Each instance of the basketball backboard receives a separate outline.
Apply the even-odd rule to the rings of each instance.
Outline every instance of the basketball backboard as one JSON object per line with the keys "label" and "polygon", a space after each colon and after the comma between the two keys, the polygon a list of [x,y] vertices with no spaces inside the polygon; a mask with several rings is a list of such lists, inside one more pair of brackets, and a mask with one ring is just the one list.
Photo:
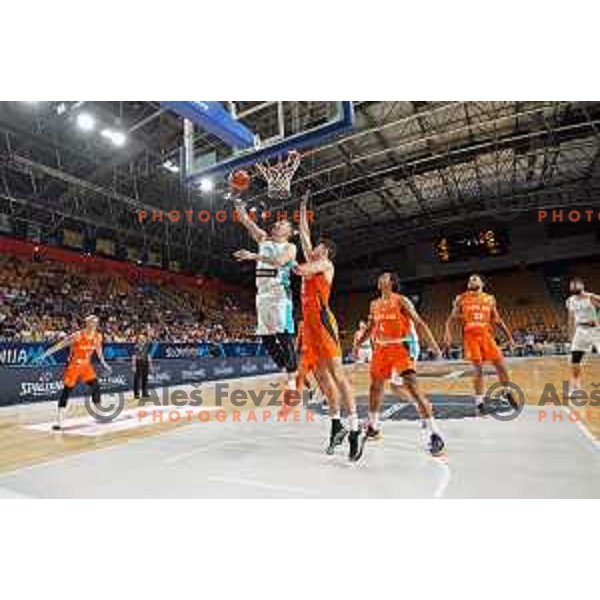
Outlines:
{"label": "basketball backboard", "polygon": [[328,140],[352,129],[354,123],[353,102],[344,101],[163,101],[161,106],[176,113],[184,119],[185,127],[183,162],[184,175],[187,181],[195,185],[208,176],[225,176],[234,170],[285,155],[291,150],[308,151]]}

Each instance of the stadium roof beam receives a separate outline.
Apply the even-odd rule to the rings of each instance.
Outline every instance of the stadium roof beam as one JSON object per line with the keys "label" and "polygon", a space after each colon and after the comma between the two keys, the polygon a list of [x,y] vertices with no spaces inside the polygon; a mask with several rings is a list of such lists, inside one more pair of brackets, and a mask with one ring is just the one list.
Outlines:
{"label": "stadium roof beam", "polygon": [[[415,184],[414,179],[406,171],[402,162],[396,158],[390,145],[380,129],[375,131],[374,134],[381,146],[385,151],[386,156],[390,162],[392,167],[400,169],[410,190],[414,197],[420,205],[424,213],[427,213],[429,208],[422,195]],[[369,113],[365,113],[365,118],[371,126],[376,126],[373,118]],[[419,122],[419,116],[416,115],[417,122]]]}
{"label": "stadium roof beam", "polygon": [[[398,207],[392,202],[387,194],[387,190],[377,190],[375,193],[380,199],[390,210],[395,216],[399,215]],[[350,155],[347,149],[338,145],[337,149],[344,157],[348,166],[352,171],[356,171],[364,177],[366,171],[359,165],[353,165],[350,160]],[[356,209],[364,215],[369,223],[371,220],[371,215],[363,209],[355,199],[351,198],[350,200]]]}
{"label": "stadium roof beam", "polygon": [[[150,206],[101,186],[90,183],[70,175],[66,173],[13,154],[6,163],[8,167],[15,168],[24,175],[30,175],[34,172],[39,172],[50,177],[54,177],[63,182],[73,191],[66,195],[62,194],[56,200],[56,206],[46,202],[45,207],[49,212],[54,212],[63,216],[70,214],[72,219],[88,225],[99,225],[108,230],[113,231],[121,236],[129,234],[129,228],[118,227],[115,222],[123,219],[121,215],[126,214],[128,222],[132,225],[140,224],[134,211],[139,209],[151,211],[157,208]],[[86,193],[101,196],[114,202],[108,202],[103,211],[93,210],[93,216],[88,216],[88,206],[97,209],[97,199],[92,202],[86,197],[78,194],[77,189]],[[199,225],[192,228],[199,233],[194,241],[194,247],[198,248],[211,243],[207,240],[212,236],[210,227],[203,227]],[[163,223],[150,223],[147,230],[157,232],[152,238],[154,243],[164,245],[165,235]],[[205,247],[202,252],[207,254],[213,260],[234,263],[233,259],[228,255],[216,254]],[[178,228],[187,227],[188,223],[183,223],[178,226],[171,226],[172,235],[177,235]],[[115,212],[119,205],[130,212]],[[29,198],[30,205],[34,206],[34,200]],[[108,220],[102,218],[110,215],[112,219]],[[73,206],[68,205],[70,201],[75,202]],[[27,201],[21,201],[25,206]]]}
{"label": "stadium roof beam", "polygon": [[9,160],[15,163],[20,168],[24,168],[28,172],[37,171],[49,176],[55,178],[82,189],[100,194],[118,201],[135,209],[152,210],[156,208],[107,188],[82,179],[78,177],[71,175],[63,170],[56,169],[16,154],[9,155]]}
{"label": "stadium roof beam", "polygon": [[[428,139],[423,136],[410,139],[405,139],[390,148],[367,153],[353,158],[353,161],[371,160],[392,150],[395,151],[421,145]],[[444,130],[442,133],[430,136],[432,140],[442,135],[446,137],[450,135],[456,136],[461,133],[468,133],[470,128],[466,125],[465,125]],[[538,114],[542,111],[546,110],[552,105],[549,103],[545,103],[533,108],[523,110],[518,116],[532,116]],[[514,119],[514,115],[504,115],[492,117],[483,124],[487,127],[496,122],[505,122],[509,123]],[[311,175],[315,176],[345,167],[345,163],[339,163],[325,167]],[[353,136],[349,136],[329,145],[324,146],[315,150],[314,154],[318,153],[324,148],[329,148],[338,143],[342,144],[350,139],[353,139],[361,134],[360,133]],[[416,120],[417,115],[413,114],[410,119],[404,118],[392,123],[393,125],[402,124]],[[379,128],[375,127],[364,130],[374,134],[379,130],[383,131],[386,125]],[[456,104],[460,105],[461,103],[450,103],[452,104],[442,106],[440,110],[448,110]],[[419,113],[420,116],[429,115],[435,112],[432,110]],[[301,182],[305,178],[298,178],[297,183]]]}
{"label": "stadium roof beam", "polygon": [[[456,205],[456,200],[458,200],[458,204],[457,208],[460,209],[464,203],[460,191],[460,186],[456,183],[454,171],[451,171],[454,180],[456,192],[456,199],[451,191],[447,178],[445,174],[446,168],[438,168],[437,171],[446,189],[446,193],[450,202]],[[433,133],[439,135],[439,131],[432,132],[422,117],[418,115],[417,122],[421,131],[425,136],[429,136]],[[431,138],[428,137],[426,144],[430,152],[435,152],[431,145]],[[416,114],[418,110],[415,102],[410,102]],[[449,169],[451,160],[449,158],[447,168]]]}
{"label": "stadium roof beam", "polygon": [[[461,126],[445,130],[438,134],[426,136],[420,136],[413,139],[401,141],[390,149],[395,151],[421,145],[430,140],[434,140],[441,137],[456,136],[460,133],[468,133],[468,126]],[[474,144],[470,142],[468,136],[461,139],[451,151],[455,153],[458,148],[464,151],[472,146],[476,151],[480,148],[497,142],[497,135],[490,138],[489,136]],[[390,151],[388,150],[379,150],[354,157],[353,162],[373,159]],[[483,124],[488,128],[493,125],[497,129],[498,122],[510,122],[514,115],[504,115],[490,119]],[[546,104],[543,108],[524,110],[520,115],[527,115],[531,117],[539,115],[540,111],[549,109],[550,105]],[[506,140],[510,142],[517,140],[518,136],[508,129],[506,134],[501,139],[502,143]],[[413,158],[403,161],[407,164],[416,161],[423,161],[428,159],[427,155],[413,154]],[[336,164],[323,168],[315,174],[330,172],[346,165]],[[539,131],[535,130],[527,134],[520,135],[522,143],[528,135],[540,135]],[[580,121],[568,124],[575,128],[585,127],[585,124]],[[437,153],[438,157],[444,153]],[[324,194],[328,190],[322,190]]]}
{"label": "stadium roof beam", "polygon": [[[387,189],[392,189],[396,187],[402,186],[404,185],[403,181],[397,181],[392,184],[386,184]],[[371,193],[371,191],[367,189],[368,190],[362,190],[355,193],[353,197],[359,197],[359,196]],[[323,203],[323,206],[331,208],[335,204],[331,202]],[[480,198],[484,197],[480,191],[477,197]],[[543,152],[544,150],[543,148],[536,151],[538,153]]]}
{"label": "stadium roof beam", "polygon": [[[459,156],[467,160],[476,157],[485,149],[498,150],[499,145],[503,148],[512,148],[511,143],[516,143],[522,146],[531,139],[548,137],[548,131],[537,131],[522,135],[512,136],[507,136],[498,141],[491,140],[473,145],[468,145],[450,149],[446,153],[442,153],[412,160],[402,167],[388,167],[376,170],[365,177],[369,179],[380,179],[386,175],[390,176],[396,171],[408,168],[413,168],[415,173],[425,174],[446,165],[449,157],[455,157]],[[573,134],[577,131],[584,130],[589,127],[589,123],[578,123],[555,129],[569,135],[560,140],[578,139]],[[340,186],[335,185],[325,189],[319,190],[315,195],[323,195]],[[349,185],[353,181],[347,182],[343,185]],[[600,118],[595,122],[600,125]],[[324,204],[331,202],[327,200]]]}

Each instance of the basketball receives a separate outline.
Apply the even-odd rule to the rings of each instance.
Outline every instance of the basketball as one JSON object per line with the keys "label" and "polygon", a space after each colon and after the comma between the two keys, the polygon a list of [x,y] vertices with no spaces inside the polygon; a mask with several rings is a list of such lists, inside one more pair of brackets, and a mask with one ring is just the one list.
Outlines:
{"label": "basketball", "polygon": [[237,170],[233,171],[229,177],[229,184],[232,190],[237,192],[241,192],[246,191],[249,187],[251,182],[251,178],[249,174],[246,170]]}

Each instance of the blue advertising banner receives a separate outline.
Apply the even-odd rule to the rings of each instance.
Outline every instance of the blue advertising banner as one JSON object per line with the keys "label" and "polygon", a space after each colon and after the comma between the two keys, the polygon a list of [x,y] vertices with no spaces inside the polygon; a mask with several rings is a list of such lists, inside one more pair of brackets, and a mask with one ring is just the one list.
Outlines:
{"label": "blue advertising banner", "polygon": [[[264,353],[262,345],[257,343],[185,344],[153,343],[151,352],[153,359],[149,382],[150,388],[180,385],[205,381],[242,377],[277,372],[277,367]],[[68,350],[61,351],[41,362],[37,360],[50,345],[44,343],[0,343],[0,406],[9,404],[56,400],[62,389],[62,375],[68,356]],[[112,372],[108,375],[96,364],[99,382],[104,392],[129,391],[132,387],[131,357],[134,344],[106,343],[103,348],[106,360],[111,363]],[[85,385],[75,390],[76,395],[86,393]]]}
{"label": "blue advertising banner", "polygon": [[[149,388],[182,385],[214,380],[234,378],[272,373],[277,371],[276,365],[267,357],[224,357],[220,358],[210,358],[154,360],[149,379]],[[0,366],[0,406],[19,403],[57,400],[63,385],[62,381],[63,365],[46,366],[10,367]],[[109,375],[97,366],[98,379],[103,392],[115,392],[132,390],[133,374],[130,365],[124,362],[111,364],[112,371]],[[75,389],[75,395],[81,395],[87,392],[84,384]]]}
{"label": "blue advertising banner", "polygon": [[[210,343],[193,343],[195,344],[152,342],[150,352],[150,356],[154,359],[186,359],[220,357],[251,357],[266,356],[263,345],[259,343],[250,342]],[[0,342],[0,368],[4,366],[29,366],[34,364],[51,344],[41,342],[36,343]],[[134,349],[134,343],[104,343],[103,348],[104,355],[107,361],[130,361]],[[44,360],[40,366],[63,365],[67,362],[69,351],[65,349]]]}

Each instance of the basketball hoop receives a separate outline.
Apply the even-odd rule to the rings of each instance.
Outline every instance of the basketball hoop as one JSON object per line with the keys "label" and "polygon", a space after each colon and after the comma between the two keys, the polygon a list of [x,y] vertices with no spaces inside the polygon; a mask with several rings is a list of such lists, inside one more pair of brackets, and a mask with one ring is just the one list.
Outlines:
{"label": "basketball hoop", "polygon": [[256,164],[256,168],[261,177],[266,181],[268,188],[267,194],[270,199],[283,200],[291,197],[291,184],[293,177],[299,166],[301,161],[301,154],[294,150],[289,152],[286,158],[279,159],[275,165],[271,165],[267,162]]}

